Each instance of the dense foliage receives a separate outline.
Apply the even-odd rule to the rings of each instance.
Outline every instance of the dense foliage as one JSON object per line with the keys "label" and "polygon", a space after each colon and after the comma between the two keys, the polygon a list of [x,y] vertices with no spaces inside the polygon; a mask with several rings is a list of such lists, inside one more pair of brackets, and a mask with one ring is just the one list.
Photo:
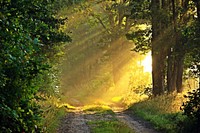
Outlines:
{"label": "dense foliage", "polygon": [[40,130],[39,127],[39,121],[41,118],[39,107],[37,103],[36,95],[41,86],[41,84],[45,81],[40,79],[41,75],[51,67],[48,63],[48,59],[53,47],[62,41],[70,41],[69,37],[64,34],[58,30],[60,24],[64,22],[64,20],[56,19],[54,16],[54,12],[50,11],[53,0],[1,0],[0,3],[0,61],[0,123],[0,130],[3,132],[36,132],[36,130]]}
{"label": "dense foliage", "polygon": [[200,88],[196,89],[198,90],[194,90],[191,92],[189,92],[187,96],[184,97],[188,98],[188,102],[187,100],[183,105],[183,106],[182,110],[184,111],[184,115],[185,115],[189,118],[187,119],[186,119],[184,123],[184,127],[182,129],[183,131],[181,132],[188,132],[199,133],[200,131],[200,126],[199,128],[200,122]]}
{"label": "dense foliage", "polygon": [[[199,65],[200,57],[200,23],[195,21],[192,24],[185,28],[183,33],[185,37],[186,44],[187,50],[187,57],[189,58],[190,66],[189,64],[190,69],[195,77],[198,78],[200,77],[200,63]],[[189,94],[184,97],[187,98],[187,101],[183,104],[182,108],[184,116],[185,115],[189,118],[184,121],[184,127],[182,128],[182,132],[191,132],[196,133],[200,132],[200,127],[199,129],[200,121],[200,88],[199,88],[187,93]]]}
{"label": "dense foliage", "polygon": [[195,21],[188,26],[184,28],[182,34],[183,34],[183,38],[186,43],[185,42],[187,54],[186,57],[187,57],[187,61],[189,62],[187,67],[189,67],[192,72],[193,72],[196,77],[199,77],[200,75],[200,63],[199,65],[200,57],[200,51],[199,53],[200,49],[200,22]]}

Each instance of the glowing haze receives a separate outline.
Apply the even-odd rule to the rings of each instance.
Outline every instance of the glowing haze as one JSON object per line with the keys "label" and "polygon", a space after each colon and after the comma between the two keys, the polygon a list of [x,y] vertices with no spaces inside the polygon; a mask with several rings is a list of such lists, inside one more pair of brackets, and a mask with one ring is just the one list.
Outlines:
{"label": "glowing haze", "polygon": [[73,40],[70,45],[66,47],[64,58],[60,67],[62,71],[61,75],[60,92],[62,94],[61,101],[77,107],[88,105],[107,105],[111,107],[123,107],[131,104],[138,101],[141,101],[144,89],[151,85],[151,52],[146,55],[141,55],[130,50],[135,46],[132,42],[128,41],[125,36],[117,38],[115,40],[110,37],[105,30],[100,24],[94,27],[89,23],[87,17],[77,14],[73,14],[74,19],[69,19],[68,24],[66,31],[74,30],[71,36]]}
{"label": "glowing haze", "polygon": [[146,72],[152,72],[152,58],[151,53],[150,51],[147,55],[146,53],[146,58],[145,56],[144,60],[141,61],[141,65],[145,68],[143,68],[145,73]]}

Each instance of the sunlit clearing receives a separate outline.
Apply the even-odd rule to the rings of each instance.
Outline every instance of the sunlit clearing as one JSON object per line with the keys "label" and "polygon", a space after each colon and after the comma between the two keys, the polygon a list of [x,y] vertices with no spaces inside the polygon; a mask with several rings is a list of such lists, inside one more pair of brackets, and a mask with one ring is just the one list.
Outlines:
{"label": "sunlit clearing", "polygon": [[141,64],[144,68],[144,72],[152,72],[152,59],[151,52],[149,52],[146,56],[144,60],[142,60]]}

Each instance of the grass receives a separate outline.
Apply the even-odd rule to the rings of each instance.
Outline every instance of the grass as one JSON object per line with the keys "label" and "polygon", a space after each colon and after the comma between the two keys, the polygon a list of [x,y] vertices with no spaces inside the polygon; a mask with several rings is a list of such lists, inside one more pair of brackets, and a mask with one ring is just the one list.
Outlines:
{"label": "grass", "polygon": [[129,109],[133,111],[134,114],[148,121],[154,125],[155,129],[157,129],[164,132],[171,133],[176,133],[178,132],[178,128],[177,124],[178,124],[184,120],[185,118],[182,114],[180,110],[180,106],[182,105],[183,99],[182,95],[172,94],[168,95],[165,95],[161,96],[151,99],[135,104],[129,108]]}
{"label": "grass", "polygon": [[92,121],[88,122],[89,126],[90,126],[91,130],[92,133],[135,133],[132,130],[123,123],[120,122],[116,120],[112,120],[106,121],[101,120],[97,121]]}
{"label": "grass", "polygon": [[93,112],[102,113],[106,113],[113,114],[114,113],[109,106],[103,105],[87,105],[89,106],[84,106],[83,109],[83,111],[87,112],[91,112],[89,111]]}
{"label": "grass", "polygon": [[89,105],[91,106],[86,106],[82,109],[86,112],[95,112],[94,117],[100,117],[86,123],[89,125],[91,132],[92,133],[134,133],[128,126],[121,122],[117,120],[116,116],[115,118],[115,113],[112,111],[110,107],[103,105]]}
{"label": "grass", "polygon": [[61,121],[61,117],[62,119],[66,113],[66,108],[63,106],[58,106],[58,99],[54,97],[50,97],[52,98],[49,98],[45,100],[40,102],[40,105],[43,112],[43,116],[42,123],[44,132],[51,133],[55,133],[59,126]]}

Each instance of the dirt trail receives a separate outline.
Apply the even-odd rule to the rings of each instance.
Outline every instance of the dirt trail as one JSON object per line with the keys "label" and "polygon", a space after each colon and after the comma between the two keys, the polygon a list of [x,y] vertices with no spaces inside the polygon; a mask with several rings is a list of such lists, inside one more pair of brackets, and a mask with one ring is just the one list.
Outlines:
{"label": "dirt trail", "polygon": [[84,114],[80,112],[78,113],[68,113],[66,117],[64,118],[63,119],[62,124],[58,131],[58,133],[90,133],[89,127],[88,127],[86,123],[88,121],[84,118]]}
{"label": "dirt trail", "polygon": [[86,113],[82,112],[72,112],[68,113],[66,117],[63,118],[62,123],[59,129],[58,128],[58,133],[91,133],[90,128],[87,124],[88,121],[103,120],[110,120],[114,118],[115,117],[120,121],[125,124],[136,133],[160,133],[154,129],[153,128],[149,123],[142,120],[133,115],[129,112],[125,111],[126,112],[118,112],[114,113],[117,115],[103,114],[105,115],[100,114],[96,114],[95,112]]}
{"label": "dirt trail", "polygon": [[154,129],[153,128],[149,123],[133,115],[129,112],[119,112],[115,114],[117,115],[115,116],[119,119],[118,120],[126,124],[127,125],[129,125],[127,126],[135,131],[135,133],[160,133]]}

